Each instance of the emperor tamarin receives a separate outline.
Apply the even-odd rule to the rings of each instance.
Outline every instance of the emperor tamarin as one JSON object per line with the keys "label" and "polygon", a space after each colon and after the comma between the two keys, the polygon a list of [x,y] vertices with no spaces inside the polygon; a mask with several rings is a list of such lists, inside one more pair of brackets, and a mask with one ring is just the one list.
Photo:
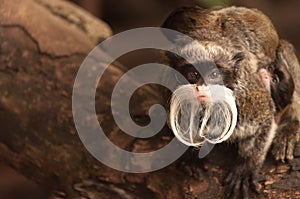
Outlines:
{"label": "emperor tamarin", "polygon": [[[178,88],[170,98],[170,123],[173,131],[182,135],[182,140],[193,144],[201,143],[203,138],[217,143],[225,137],[230,142],[237,142],[239,155],[236,166],[225,179],[227,197],[237,197],[241,195],[245,198],[249,198],[248,191],[250,187],[258,192],[259,186],[256,180],[256,176],[264,161],[266,155],[278,130],[287,130],[291,132],[279,132],[277,137],[278,143],[274,145],[274,154],[277,159],[292,158],[291,151],[299,133],[299,117],[296,112],[300,110],[297,98],[297,84],[291,75],[295,70],[299,70],[299,65],[294,54],[290,55],[291,50],[289,45],[284,41],[279,39],[277,32],[269,19],[261,12],[255,9],[236,7],[206,10],[199,7],[186,7],[177,10],[170,15],[164,23],[163,27],[179,31],[193,38],[195,41],[182,45],[177,54],[192,57],[193,63],[187,63],[182,57],[167,53],[169,64],[183,75],[188,81],[190,85],[181,85],[177,77],[173,77],[178,83]],[[214,100],[217,89],[222,88],[225,96],[223,100]],[[180,38],[168,38],[174,42],[179,42]],[[226,134],[235,126],[228,139]],[[235,121],[235,114],[234,107],[237,108],[237,121]],[[294,125],[292,129],[287,128],[289,122]],[[285,85],[283,76],[288,79]],[[281,145],[290,145],[282,149]],[[264,76],[263,71],[267,71],[267,76]]]}

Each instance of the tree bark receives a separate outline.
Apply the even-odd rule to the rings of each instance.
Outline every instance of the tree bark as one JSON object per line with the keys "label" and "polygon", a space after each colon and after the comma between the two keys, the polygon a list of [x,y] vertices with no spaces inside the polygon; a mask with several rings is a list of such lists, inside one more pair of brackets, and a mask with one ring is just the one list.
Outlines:
{"label": "tree bark", "polygon": [[[177,161],[165,168],[154,172],[137,174],[121,172],[108,167],[99,162],[90,155],[83,145],[76,131],[72,114],[72,91],[75,78],[80,65],[88,53],[98,42],[110,36],[111,31],[107,25],[91,16],[77,7],[64,1],[28,0],[0,0],[0,124],[1,128],[0,137],[0,161],[37,183],[67,198],[75,198],[84,197],[93,199],[104,198],[159,198],[163,199],[186,198],[221,198],[223,194],[222,179],[234,163],[234,147],[220,146],[216,147],[210,155],[200,161],[197,157],[197,150],[191,149]],[[115,84],[124,73],[126,68],[115,63],[109,67],[104,77],[98,85],[98,93],[96,99],[97,116],[102,127],[111,141],[124,149],[139,152],[156,149],[169,142],[172,137],[169,128],[164,128],[161,133],[151,139],[137,139],[123,133],[113,121],[110,111],[110,96]],[[280,164],[269,158],[263,167],[261,181],[265,190],[256,198],[274,197],[280,198],[293,197],[300,197],[300,146],[296,152],[296,159],[289,164]],[[159,96],[153,88],[148,86],[138,90],[132,104],[139,104],[132,109],[133,119],[139,124],[147,124],[148,120],[146,114],[151,104],[156,103]]]}

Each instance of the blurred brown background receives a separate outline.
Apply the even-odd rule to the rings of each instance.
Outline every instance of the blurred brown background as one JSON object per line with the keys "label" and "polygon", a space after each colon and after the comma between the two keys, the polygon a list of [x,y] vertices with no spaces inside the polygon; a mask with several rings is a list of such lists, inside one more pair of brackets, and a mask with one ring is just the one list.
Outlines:
{"label": "blurred brown background", "polygon": [[[133,28],[149,26],[160,26],[169,14],[175,9],[182,6],[197,5],[208,8],[209,7],[221,5],[228,6],[232,5],[239,6],[243,6],[251,8],[256,8],[264,12],[273,22],[281,38],[290,41],[295,47],[298,58],[300,58],[300,14],[298,13],[300,8],[300,0],[291,0],[287,1],[281,0],[212,0],[150,0],[146,1],[134,0],[71,0],[89,11],[94,15],[100,18],[110,25],[114,34]],[[155,61],[155,54],[150,52],[140,51],[138,52],[134,52],[118,60],[120,62],[129,68],[140,64]]]}
{"label": "blurred brown background", "polygon": [[[300,0],[291,0],[287,1],[281,0],[231,0],[201,0],[149,0],[145,1],[137,0],[71,0],[81,6],[96,16],[102,19],[110,25],[114,33],[117,33],[132,28],[148,26],[160,26],[169,13],[176,8],[185,5],[189,5],[198,4],[205,7],[208,7],[219,4],[236,5],[258,8],[270,17],[278,31],[281,38],[283,38],[293,43],[297,51],[298,58],[300,55],[300,16],[299,12],[300,8]],[[30,182],[21,176],[6,167],[0,167],[0,199],[42,199],[50,198],[46,191]]]}
{"label": "blurred brown background", "polygon": [[300,0],[291,0],[287,1],[281,0],[218,0],[155,0],[139,1],[141,0],[72,0],[76,3],[88,10],[94,15],[106,21],[112,28],[114,33],[116,33],[133,28],[147,26],[160,26],[169,13],[176,8],[181,6],[198,4],[204,7],[208,7],[219,4],[224,5],[230,5],[243,6],[260,9],[262,11],[271,18],[281,37],[289,41],[294,44],[299,56],[300,46],[300,13],[299,15],[300,4]]}

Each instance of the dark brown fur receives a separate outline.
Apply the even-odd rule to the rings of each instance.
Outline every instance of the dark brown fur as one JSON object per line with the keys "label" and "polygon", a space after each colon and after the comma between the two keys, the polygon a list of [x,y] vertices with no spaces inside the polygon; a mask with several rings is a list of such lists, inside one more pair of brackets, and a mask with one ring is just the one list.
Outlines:
{"label": "dark brown fur", "polygon": [[[186,34],[198,41],[201,46],[218,46],[223,50],[215,51],[208,47],[207,50],[220,70],[229,72],[223,74],[224,81],[227,87],[233,89],[238,109],[238,124],[236,129],[230,140],[239,144],[239,156],[236,166],[225,180],[227,198],[238,197],[240,192],[243,198],[248,198],[248,188],[253,187],[257,192],[258,186],[255,177],[264,161],[266,154],[273,139],[275,130],[273,123],[275,115],[279,127],[277,131],[278,133],[275,139],[277,143],[273,146],[273,153],[277,159],[291,158],[295,143],[299,136],[299,104],[297,92],[294,95],[293,80],[297,77],[291,78],[290,73],[300,70],[299,65],[295,56],[289,54],[291,53],[290,46],[283,41],[279,41],[277,33],[269,19],[262,13],[255,9],[239,8],[235,7],[220,9],[207,10],[198,7],[182,8],[172,13],[165,22],[163,26],[165,28],[173,29]],[[277,85],[272,85],[271,94],[265,89],[260,87],[256,77],[257,71],[261,68],[267,68],[273,65],[276,69],[272,72],[282,78]],[[171,66],[184,73],[184,67],[187,63],[175,56],[168,54]],[[273,102],[275,102],[276,108],[276,114]]]}
{"label": "dark brown fur", "polygon": [[281,40],[279,46],[277,50],[277,58],[275,64],[275,68],[273,72],[274,75],[278,76],[279,81],[271,87],[271,91],[272,97],[276,105],[276,121],[278,125],[276,136],[273,142],[272,153],[277,160],[283,161],[293,159],[293,154],[296,142],[299,141],[300,133],[300,103],[299,94],[300,90],[299,79],[300,66],[296,56],[292,45],[286,41]]}
{"label": "dark brown fur", "polygon": [[271,87],[271,95],[274,101],[276,106],[276,110],[278,113],[280,112],[290,104],[292,103],[292,100],[295,88],[295,84],[291,74],[290,73],[287,67],[289,67],[288,66],[285,60],[283,60],[282,56],[282,51],[284,51],[284,45],[280,45],[277,50],[277,57],[276,57],[274,65],[269,66],[268,69],[271,74],[272,78]]}

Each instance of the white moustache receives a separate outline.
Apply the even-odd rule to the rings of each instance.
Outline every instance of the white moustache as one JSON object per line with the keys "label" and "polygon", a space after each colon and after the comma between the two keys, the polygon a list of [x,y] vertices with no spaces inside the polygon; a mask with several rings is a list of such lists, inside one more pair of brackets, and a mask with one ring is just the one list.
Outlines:
{"label": "white moustache", "polygon": [[169,120],[173,132],[179,141],[189,146],[201,146],[205,140],[213,144],[222,142],[228,139],[234,131],[237,121],[237,110],[235,101],[232,90],[220,85],[209,85],[209,98],[212,99],[208,102],[203,102],[197,99],[199,97],[195,91],[196,85],[189,84],[178,87],[173,93],[171,98]]}

